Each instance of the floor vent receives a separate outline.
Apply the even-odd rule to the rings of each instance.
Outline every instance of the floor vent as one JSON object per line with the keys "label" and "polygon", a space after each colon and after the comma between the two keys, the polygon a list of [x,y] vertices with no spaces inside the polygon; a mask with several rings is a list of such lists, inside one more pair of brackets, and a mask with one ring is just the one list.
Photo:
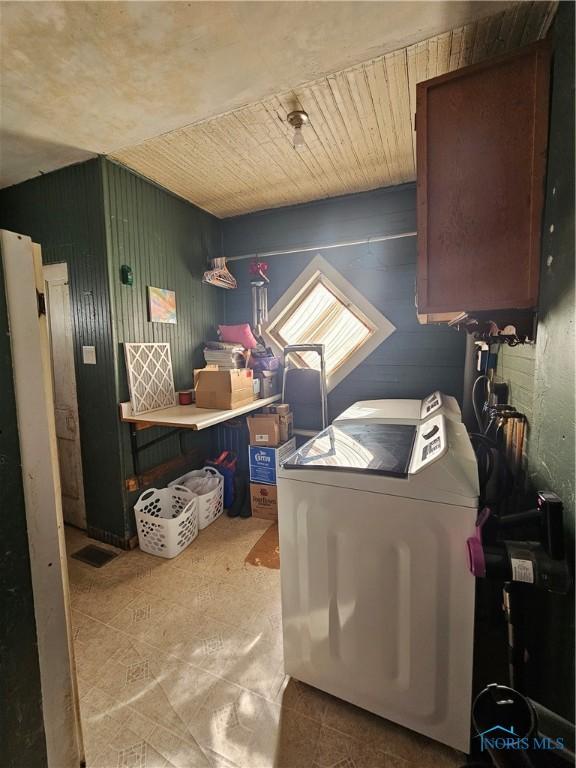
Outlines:
{"label": "floor vent", "polygon": [[76,559],[95,567],[99,568],[107,564],[111,560],[117,557],[117,553],[108,550],[95,545],[88,545],[79,550],[71,555],[72,558]]}

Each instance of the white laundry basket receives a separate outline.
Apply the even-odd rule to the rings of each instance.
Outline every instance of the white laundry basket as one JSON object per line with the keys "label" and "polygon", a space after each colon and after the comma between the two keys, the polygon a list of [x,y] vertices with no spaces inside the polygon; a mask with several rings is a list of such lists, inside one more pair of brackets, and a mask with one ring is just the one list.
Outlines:
{"label": "white laundry basket", "polygon": [[144,492],[139,498],[134,507],[140,548],[147,553],[166,558],[173,558],[186,548],[197,536],[199,529],[198,510],[199,506],[198,497],[188,488],[177,485],[162,489],[152,488]]}
{"label": "white laundry basket", "polygon": [[224,477],[216,470],[209,466],[202,469],[191,471],[169,483],[167,487],[173,487],[177,485],[186,487],[198,496],[199,502],[199,527],[201,531],[217,519],[222,513],[224,509],[223,502],[223,489]]}

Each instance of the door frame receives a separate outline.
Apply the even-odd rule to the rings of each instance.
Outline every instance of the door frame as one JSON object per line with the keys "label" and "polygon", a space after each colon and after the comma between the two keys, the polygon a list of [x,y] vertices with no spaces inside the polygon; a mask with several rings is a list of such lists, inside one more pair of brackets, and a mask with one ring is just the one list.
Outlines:
{"label": "door frame", "polygon": [[[45,302],[47,317],[47,327],[50,355],[50,368],[53,379],[54,373],[52,354],[51,329],[50,324],[50,285],[69,285],[68,274],[68,266],[66,262],[59,262],[57,263],[42,265],[43,280],[45,285],[44,291],[46,299]],[[79,468],[80,472],[79,483],[79,496],[81,504],[81,515],[83,523],[83,530],[87,529],[86,509],[84,489],[84,478],[81,445],[81,436],[79,422],[76,369],[74,351],[74,347],[72,344],[72,372],[74,379],[74,402],[79,451]],[[73,318],[70,311],[69,318],[72,327]],[[70,298],[68,289],[68,299]]]}
{"label": "door frame", "polygon": [[42,705],[49,768],[76,768],[85,763],[72,635],[68,579],[58,464],[50,351],[48,340],[46,315],[41,313],[39,297],[44,293],[44,285],[40,246],[32,243],[29,237],[0,229],[1,256],[3,263],[23,481],[42,695]]}

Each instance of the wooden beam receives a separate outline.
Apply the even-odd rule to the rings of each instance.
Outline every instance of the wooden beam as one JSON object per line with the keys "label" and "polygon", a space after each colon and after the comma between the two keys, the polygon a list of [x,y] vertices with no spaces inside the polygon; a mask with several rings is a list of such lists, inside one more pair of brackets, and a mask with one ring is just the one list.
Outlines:
{"label": "wooden beam", "polygon": [[184,471],[199,467],[202,463],[203,457],[201,453],[198,449],[193,449],[183,455],[178,456],[146,470],[139,475],[131,475],[125,479],[125,487],[127,491],[134,492],[157,485],[161,480],[162,484],[166,475],[174,473],[180,470]]}

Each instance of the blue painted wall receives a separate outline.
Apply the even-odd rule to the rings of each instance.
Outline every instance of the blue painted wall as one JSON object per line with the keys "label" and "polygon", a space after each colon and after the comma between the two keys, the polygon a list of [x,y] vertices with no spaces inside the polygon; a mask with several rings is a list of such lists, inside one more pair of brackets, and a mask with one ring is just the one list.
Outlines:
{"label": "blue painted wall", "polygon": [[[347,279],[397,327],[395,332],[330,393],[329,402],[332,417],[357,400],[384,397],[423,397],[435,388],[462,399],[465,339],[463,335],[446,327],[420,325],[417,320],[414,297],[416,273],[416,237],[411,237],[379,243],[269,257],[269,307],[274,304],[318,252]],[[416,194],[414,185],[410,184],[296,206],[270,210],[224,220],[222,224],[224,253],[227,257],[264,251],[307,247],[380,235],[416,231]],[[239,289],[226,293],[226,320],[230,323],[251,321],[251,303],[249,277],[249,259],[230,263],[230,269],[238,279]]]}

